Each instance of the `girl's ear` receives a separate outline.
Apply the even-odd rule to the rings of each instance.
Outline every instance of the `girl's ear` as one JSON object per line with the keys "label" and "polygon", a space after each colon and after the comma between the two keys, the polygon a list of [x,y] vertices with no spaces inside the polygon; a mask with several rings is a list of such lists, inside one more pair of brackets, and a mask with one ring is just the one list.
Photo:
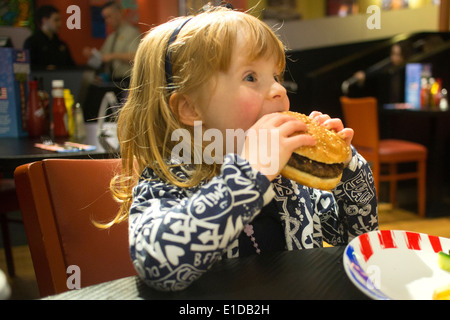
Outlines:
{"label": "girl's ear", "polygon": [[169,104],[172,111],[178,118],[183,124],[190,126],[194,126],[194,121],[201,120],[201,116],[197,111],[194,103],[189,96],[177,93],[171,95],[169,100]]}

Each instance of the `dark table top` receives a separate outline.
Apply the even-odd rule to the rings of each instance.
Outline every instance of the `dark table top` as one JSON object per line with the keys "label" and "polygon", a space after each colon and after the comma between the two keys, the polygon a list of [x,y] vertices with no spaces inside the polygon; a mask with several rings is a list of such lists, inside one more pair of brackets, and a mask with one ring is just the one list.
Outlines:
{"label": "dark table top", "polygon": [[[71,158],[75,159],[90,158],[108,158],[116,155],[113,149],[118,145],[109,138],[98,138],[97,133],[97,122],[86,123],[86,138],[78,142],[83,144],[94,145],[97,149],[90,151],[81,151],[66,153],[60,153],[41,149],[36,147],[34,143],[41,143],[41,138],[31,138],[27,137],[13,138],[0,138],[0,172],[6,177],[12,177],[15,168],[23,164],[29,163],[49,158]],[[65,142],[60,139],[55,139],[56,144]],[[68,141],[71,139],[64,139]]]}
{"label": "dark table top", "polygon": [[235,259],[226,259],[218,262],[205,274],[184,291],[167,293],[157,291],[149,287],[136,276],[126,278],[63,293],[49,297],[47,299],[111,299],[188,300],[289,300],[312,299],[361,299],[368,300],[366,296],[356,288],[346,275],[343,265],[343,253],[346,247],[329,247],[296,251],[288,251],[272,254],[257,255]]}

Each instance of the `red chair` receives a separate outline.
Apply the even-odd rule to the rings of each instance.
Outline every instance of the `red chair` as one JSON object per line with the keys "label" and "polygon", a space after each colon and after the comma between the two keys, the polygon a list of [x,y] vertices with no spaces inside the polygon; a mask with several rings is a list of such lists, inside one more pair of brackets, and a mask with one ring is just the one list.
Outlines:
{"label": "red chair", "polygon": [[73,273],[69,267],[78,266],[82,288],[87,286],[136,274],[129,255],[128,242],[128,224],[125,222],[115,225],[108,229],[100,229],[94,225],[92,221],[103,222],[110,221],[117,213],[119,205],[113,198],[109,189],[109,184],[112,177],[120,168],[120,159],[94,160],[49,159],[20,166],[15,171],[16,188],[39,289],[42,297],[69,290],[67,280]]}
{"label": "red chair", "polygon": [[13,253],[11,240],[10,236],[9,225],[10,222],[22,222],[18,220],[8,217],[8,214],[15,211],[19,211],[19,205],[16,193],[15,184],[13,179],[4,179],[0,176],[0,223],[2,234],[3,245],[4,249],[7,266],[8,273],[10,277],[15,277],[15,267],[13,257]]}
{"label": "red chair", "polygon": [[[420,144],[404,140],[390,139],[379,139],[379,132],[377,100],[373,97],[355,98],[341,97],[340,100],[344,116],[346,126],[352,128],[355,132],[352,144],[358,151],[371,165],[377,191],[380,182],[387,181],[390,187],[390,202],[395,208],[397,200],[397,181],[409,179],[417,179],[418,185],[417,190],[418,208],[418,212],[421,217],[425,217],[426,211],[426,170],[427,148]],[[409,162],[416,163],[416,170],[411,172],[399,173],[397,169],[399,164]],[[383,167],[387,167],[387,171],[382,171]]]}

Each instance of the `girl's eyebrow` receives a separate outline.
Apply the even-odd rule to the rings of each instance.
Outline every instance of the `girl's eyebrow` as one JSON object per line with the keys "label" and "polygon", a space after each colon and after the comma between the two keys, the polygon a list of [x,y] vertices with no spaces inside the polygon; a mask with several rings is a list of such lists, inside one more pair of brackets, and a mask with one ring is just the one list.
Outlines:
{"label": "girl's eyebrow", "polygon": [[254,69],[258,67],[259,62],[258,62],[254,60],[248,60],[243,63],[242,63],[237,67],[244,69]]}
{"label": "girl's eyebrow", "polygon": [[[241,72],[258,71],[257,65],[254,63],[246,63],[236,68],[240,71],[240,70],[244,70]],[[273,69],[274,74],[279,74],[282,72],[276,64],[275,66],[274,64]]]}
{"label": "girl's eyebrow", "polygon": [[253,67],[255,65],[255,61],[250,60],[246,60],[244,61],[240,61],[238,65],[238,67],[243,67],[241,68],[248,67]]}

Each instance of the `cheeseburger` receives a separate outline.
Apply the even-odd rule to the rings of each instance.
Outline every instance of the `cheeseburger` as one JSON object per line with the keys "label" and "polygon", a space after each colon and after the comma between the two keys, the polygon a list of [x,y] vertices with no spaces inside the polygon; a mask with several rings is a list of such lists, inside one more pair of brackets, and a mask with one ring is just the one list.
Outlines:
{"label": "cheeseburger", "polygon": [[327,129],[311,119],[306,115],[290,111],[282,112],[300,120],[307,125],[307,131],[303,133],[313,136],[316,142],[315,146],[302,146],[294,151],[286,166],[282,169],[281,174],[285,177],[293,180],[303,185],[324,190],[330,190],[334,188],[341,179],[345,160],[349,157],[350,149],[346,143],[335,131]]}

